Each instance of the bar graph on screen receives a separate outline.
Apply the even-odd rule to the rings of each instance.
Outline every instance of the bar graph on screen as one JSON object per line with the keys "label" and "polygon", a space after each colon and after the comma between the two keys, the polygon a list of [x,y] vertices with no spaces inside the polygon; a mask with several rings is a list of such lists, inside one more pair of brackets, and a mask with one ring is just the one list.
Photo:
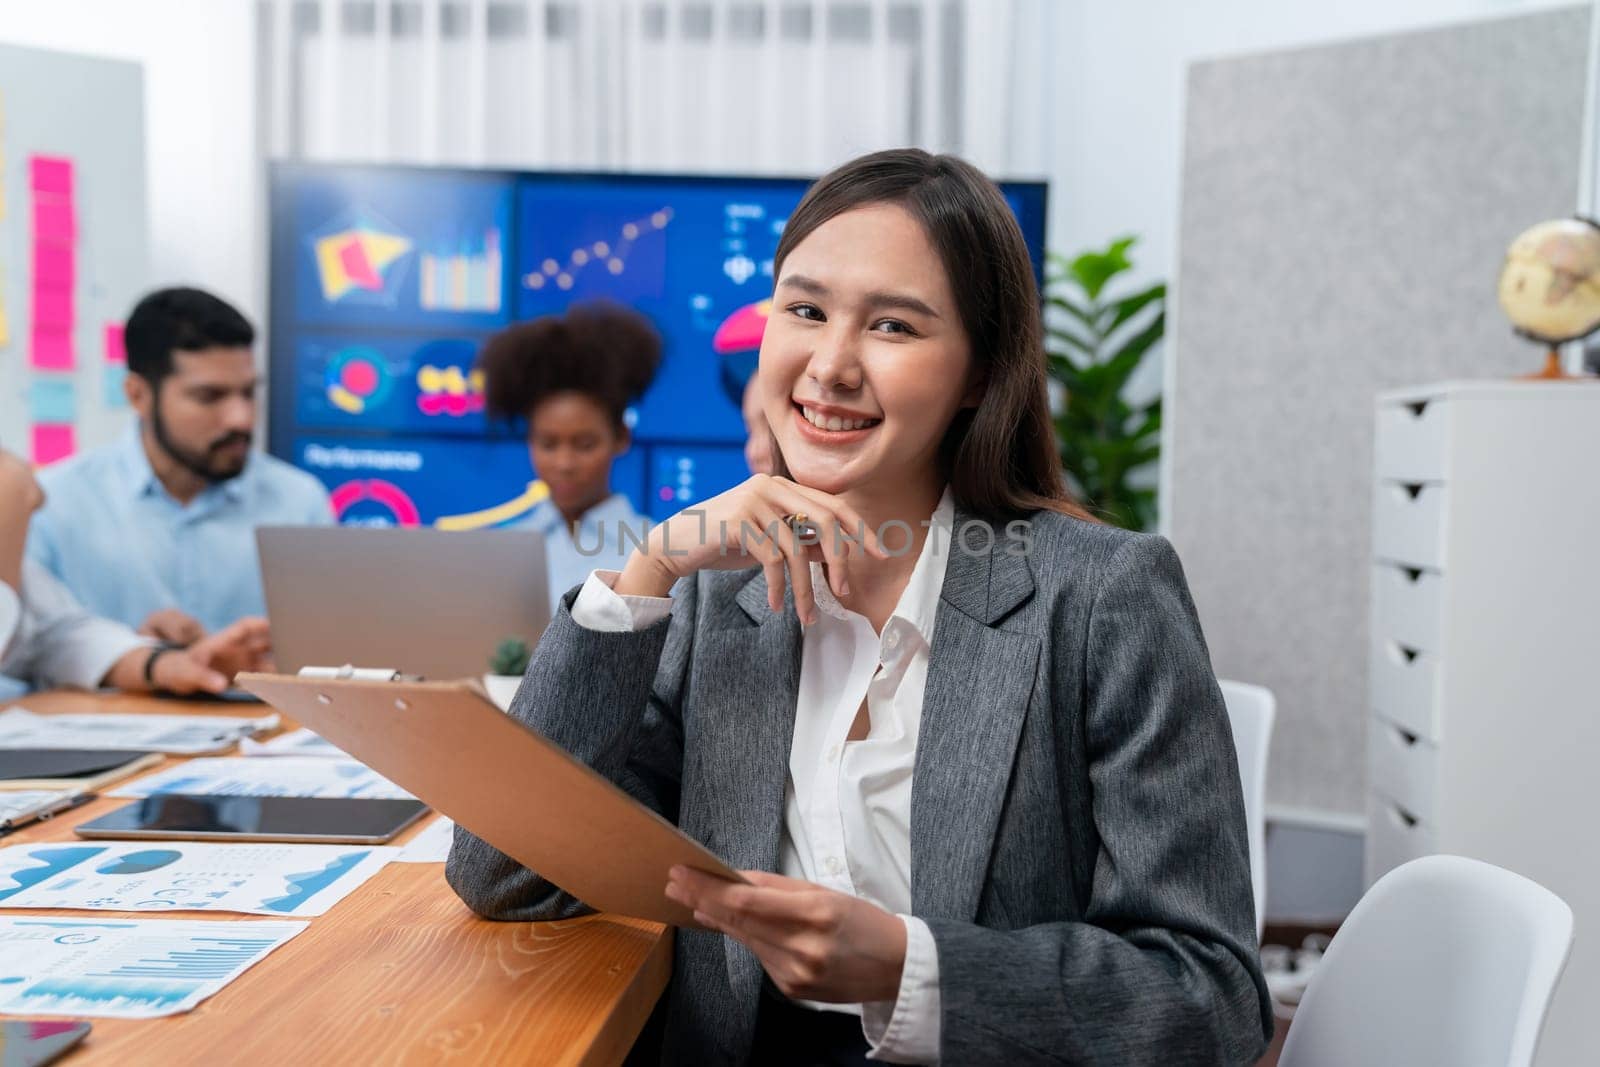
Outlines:
{"label": "bar graph on screen", "polygon": [[437,311],[475,311],[498,312],[501,306],[503,271],[503,239],[499,228],[490,228],[479,237],[465,239],[455,246],[437,245],[420,252],[420,280],[419,301],[422,308]]}

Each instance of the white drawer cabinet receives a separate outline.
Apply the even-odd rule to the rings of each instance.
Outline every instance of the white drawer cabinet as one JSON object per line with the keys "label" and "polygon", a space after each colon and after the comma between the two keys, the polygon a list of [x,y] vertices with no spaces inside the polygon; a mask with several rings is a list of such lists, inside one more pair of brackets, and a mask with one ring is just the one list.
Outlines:
{"label": "white drawer cabinet", "polygon": [[1375,453],[1375,472],[1379,479],[1406,482],[1436,482],[1445,480],[1448,457],[1448,426],[1443,393],[1391,394],[1379,406],[1376,422]]}
{"label": "white drawer cabinet", "polygon": [[1439,652],[1444,636],[1444,580],[1441,573],[1412,568],[1379,559],[1374,564],[1372,592],[1374,631],[1373,636],[1381,641],[1391,641],[1413,651]]}
{"label": "white drawer cabinet", "polygon": [[1444,536],[1447,492],[1445,485],[1429,483],[1410,483],[1380,480],[1374,493],[1373,516],[1373,545],[1375,558],[1405,566],[1438,570],[1446,564]]}
{"label": "white drawer cabinet", "polygon": [[[1383,394],[1375,409],[1369,656],[1367,881],[1402,863],[1436,851],[1476,857],[1533,878],[1559,894],[1574,908],[1579,930],[1600,930],[1600,850],[1593,821],[1600,816],[1600,615],[1600,383],[1453,382]],[[1589,1063],[1593,1050],[1587,1007],[1600,1002],[1600,938],[1579,936],[1541,1044],[1540,1064]]]}
{"label": "white drawer cabinet", "polygon": [[1391,799],[1412,816],[1431,823],[1436,820],[1438,744],[1413,732],[1379,714],[1371,721],[1369,741],[1369,782],[1372,790]]}
{"label": "white drawer cabinet", "polygon": [[1432,654],[1390,636],[1377,640],[1370,659],[1370,700],[1373,712],[1415,735],[1437,742],[1443,737],[1439,698],[1437,661]]}
{"label": "white drawer cabinet", "polygon": [[1368,856],[1387,870],[1437,851],[1433,828],[1395,801],[1376,791],[1372,791],[1369,812]]}

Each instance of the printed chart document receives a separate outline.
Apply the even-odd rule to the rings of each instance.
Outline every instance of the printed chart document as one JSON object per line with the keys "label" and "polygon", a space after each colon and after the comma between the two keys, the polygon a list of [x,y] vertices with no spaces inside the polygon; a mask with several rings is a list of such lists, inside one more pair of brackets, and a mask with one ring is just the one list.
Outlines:
{"label": "printed chart document", "polygon": [[0,917],[0,1014],[153,1018],[188,1012],[310,924],[291,921],[222,922],[177,920],[76,921],[52,918]]}
{"label": "printed chart document", "polygon": [[275,728],[281,719],[276,713],[252,718],[212,716],[133,714],[85,714],[37,715],[20,707],[0,712],[0,748],[111,749],[136,750],[187,755],[225,751],[250,734]]}
{"label": "printed chart document", "polygon": [[395,858],[396,862],[411,863],[442,863],[446,861],[453,841],[455,826],[453,821],[443,816],[438,816],[400,850],[400,855]]}
{"label": "printed chart document", "polygon": [[349,755],[309,729],[302,728],[264,741],[258,741],[248,738],[241,741],[241,753],[246,756],[309,756],[349,759]]}
{"label": "printed chart document", "polygon": [[198,758],[122,785],[110,795],[122,797],[141,797],[170,793],[205,795],[373,798],[412,799],[411,794],[356,760],[315,757],[287,757],[268,759],[253,757]]}
{"label": "printed chart document", "polygon": [[0,908],[47,908],[127,911],[215,911],[284,916],[319,916],[355,889],[402,851],[392,847],[321,845],[233,844],[144,842],[137,844],[34,844],[0,848]]}

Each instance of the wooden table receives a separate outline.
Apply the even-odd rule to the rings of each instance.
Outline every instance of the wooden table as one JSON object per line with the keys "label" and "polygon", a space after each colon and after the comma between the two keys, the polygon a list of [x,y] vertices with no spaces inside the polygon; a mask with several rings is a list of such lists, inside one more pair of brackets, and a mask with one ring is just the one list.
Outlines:
{"label": "wooden table", "polygon": [[[659,924],[607,914],[551,923],[494,923],[476,918],[443,880],[443,864],[391,863],[291,940],[190,1013],[157,1020],[93,1019],[93,1032],[65,1063],[182,1064],[241,1062],[276,1064],[489,1064],[493,1063],[614,1064],[623,1060],[666,985],[670,973],[671,934]],[[99,711],[261,715],[264,707],[198,703],[133,696],[55,692],[29,696],[19,703],[38,713]],[[75,839],[70,829],[129,801],[105,796],[71,812],[0,839],[0,845]],[[150,914],[7,909],[7,914],[150,918]],[[190,912],[184,917],[251,921],[249,917]],[[426,822],[396,839],[404,845]]]}

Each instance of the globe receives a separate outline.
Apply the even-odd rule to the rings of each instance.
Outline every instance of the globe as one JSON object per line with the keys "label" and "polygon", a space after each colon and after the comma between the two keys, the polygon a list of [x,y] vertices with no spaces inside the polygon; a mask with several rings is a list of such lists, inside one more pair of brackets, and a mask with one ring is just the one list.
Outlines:
{"label": "globe", "polygon": [[1546,374],[1553,368],[1559,373],[1559,359],[1554,346],[1585,337],[1600,327],[1600,224],[1581,216],[1538,223],[1517,236],[1509,246],[1498,284],[1498,301],[1518,333],[1550,347]]}

